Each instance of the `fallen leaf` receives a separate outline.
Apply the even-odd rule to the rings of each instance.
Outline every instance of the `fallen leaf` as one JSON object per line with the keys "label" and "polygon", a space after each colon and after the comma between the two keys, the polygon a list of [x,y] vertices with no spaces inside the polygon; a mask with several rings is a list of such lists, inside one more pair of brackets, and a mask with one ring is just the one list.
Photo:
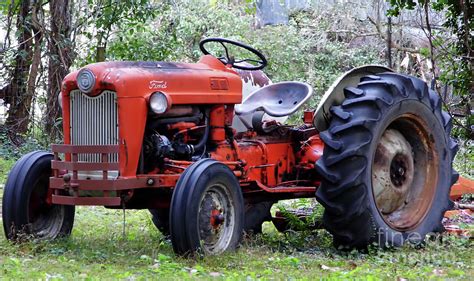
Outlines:
{"label": "fallen leaf", "polygon": [[351,269],[353,269],[357,268],[358,265],[353,261],[352,260],[348,262],[348,266],[349,265]]}
{"label": "fallen leaf", "polygon": [[339,271],[341,269],[337,267],[330,267],[325,265],[321,265],[321,267],[323,270],[327,270],[335,272],[335,271]]}
{"label": "fallen leaf", "polygon": [[160,267],[160,263],[154,263],[151,267],[154,269],[158,269]]}

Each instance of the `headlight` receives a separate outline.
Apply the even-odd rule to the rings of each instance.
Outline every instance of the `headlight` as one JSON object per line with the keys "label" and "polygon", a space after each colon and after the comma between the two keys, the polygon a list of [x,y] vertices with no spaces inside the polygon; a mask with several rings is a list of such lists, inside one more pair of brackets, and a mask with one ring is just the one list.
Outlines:
{"label": "headlight", "polygon": [[94,87],[96,80],[95,76],[91,70],[87,69],[84,69],[80,70],[77,76],[77,85],[80,91],[84,93],[90,93]]}
{"label": "headlight", "polygon": [[58,100],[57,98],[59,106],[62,110],[63,106],[63,101],[62,92],[60,91],[58,95]]}
{"label": "headlight", "polygon": [[161,114],[167,111],[170,106],[171,108],[171,100],[164,93],[160,92],[156,92],[151,95],[149,102],[151,110],[156,114]]}

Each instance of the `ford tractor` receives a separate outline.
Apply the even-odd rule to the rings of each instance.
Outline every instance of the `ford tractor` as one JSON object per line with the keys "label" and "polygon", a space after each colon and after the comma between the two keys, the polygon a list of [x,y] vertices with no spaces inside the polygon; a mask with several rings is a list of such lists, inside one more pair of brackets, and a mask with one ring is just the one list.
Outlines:
{"label": "ford tractor", "polygon": [[[262,70],[267,64],[266,56],[250,46],[224,38],[207,38],[200,42],[201,58],[195,63],[147,62],[103,62],[88,65],[64,77],[59,99],[62,110],[64,140],[51,146],[51,151],[34,151],[23,156],[10,171],[4,190],[2,216],[6,239],[17,241],[21,238],[53,239],[70,235],[74,225],[75,206],[92,205],[118,209],[146,209],[150,211],[153,222],[162,233],[170,238],[174,251],[180,255],[200,254],[213,255],[237,248],[244,233],[261,233],[263,222],[272,220],[271,206],[280,200],[299,198],[315,198],[325,208],[321,224],[333,235],[334,245],[340,248],[362,249],[374,243],[384,246],[399,246],[407,242],[419,243],[429,234],[443,231],[442,220],[444,212],[454,206],[448,192],[458,176],[451,167],[458,146],[450,136],[452,124],[450,115],[443,111],[440,97],[420,79],[396,73],[383,66],[369,65],[354,69],[341,76],[323,96],[317,109],[302,106],[313,96],[313,88],[306,83],[291,81],[272,83]],[[285,119],[298,111],[303,118],[299,125],[286,125]]]}

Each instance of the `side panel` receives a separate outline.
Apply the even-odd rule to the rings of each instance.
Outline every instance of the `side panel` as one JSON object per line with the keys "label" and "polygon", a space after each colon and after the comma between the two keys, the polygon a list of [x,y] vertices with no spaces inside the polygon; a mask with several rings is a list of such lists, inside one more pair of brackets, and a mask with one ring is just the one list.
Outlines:
{"label": "side panel", "polygon": [[227,143],[220,146],[211,154],[211,158],[221,161],[235,161],[240,159],[245,161],[244,171],[242,180],[251,181],[258,181],[268,186],[272,187],[281,183],[286,174],[291,173],[295,164],[295,158],[293,149],[291,143],[287,142],[277,143],[265,143],[264,140],[243,140],[238,142],[238,156]]}
{"label": "side panel", "polygon": [[135,98],[118,98],[119,116],[119,120],[120,152],[119,156],[120,162],[120,173],[121,177],[135,177],[139,159],[144,133],[147,115],[147,103],[145,98],[141,97]]}

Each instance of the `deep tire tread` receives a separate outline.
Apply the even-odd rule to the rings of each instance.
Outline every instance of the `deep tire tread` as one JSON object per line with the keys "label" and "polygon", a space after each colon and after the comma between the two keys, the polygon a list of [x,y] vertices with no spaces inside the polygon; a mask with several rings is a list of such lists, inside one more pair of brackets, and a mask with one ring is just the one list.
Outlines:
{"label": "deep tire tread", "polygon": [[[438,95],[419,79],[405,75],[393,73],[382,73],[375,76],[369,76],[362,78],[358,87],[349,87],[344,89],[345,99],[340,106],[332,106],[333,117],[327,130],[320,133],[321,139],[325,145],[323,156],[316,162],[316,170],[323,178],[322,183],[316,194],[317,199],[325,208],[323,223],[326,229],[333,234],[335,245],[345,248],[363,248],[374,241],[377,227],[368,208],[367,193],[367,187],[362,176],[367,169],[366,148],[372,139],[372,130],[387,108],[406,99],[419,101],[430,108],[444,130],[448,143],[446,153],[450,154],[445,161],[452,161],[457,151],[457,143],[449,136],[452,126],[451,117],[441,109],[441,101]],[[444,212],[452,207],[452,202],[449,198],[450,185],[442,190],[445,200],[443,205],[436,207],[440,217],[438,222],[433,225],[432,231],[443,231],[441,219]],[[453,169],[452,176],[447,180],[452,184],[457,181],[458,175]]]}
{"label": "deep tire tread", "polygon": [[355,98],[360,97],[364,95],[364,91],[361,89],[354,87],[348,87],[344,89],[344,93],[346,98]]}
{"label": "deep tire tread", "polygon": [[335,150],[339,150],[343,148],[343,142],[340,141],[331,136],[331,134],[327,131],[323,131],[325,132],[320,133],[320,137],[326,145],[330,147]]}

